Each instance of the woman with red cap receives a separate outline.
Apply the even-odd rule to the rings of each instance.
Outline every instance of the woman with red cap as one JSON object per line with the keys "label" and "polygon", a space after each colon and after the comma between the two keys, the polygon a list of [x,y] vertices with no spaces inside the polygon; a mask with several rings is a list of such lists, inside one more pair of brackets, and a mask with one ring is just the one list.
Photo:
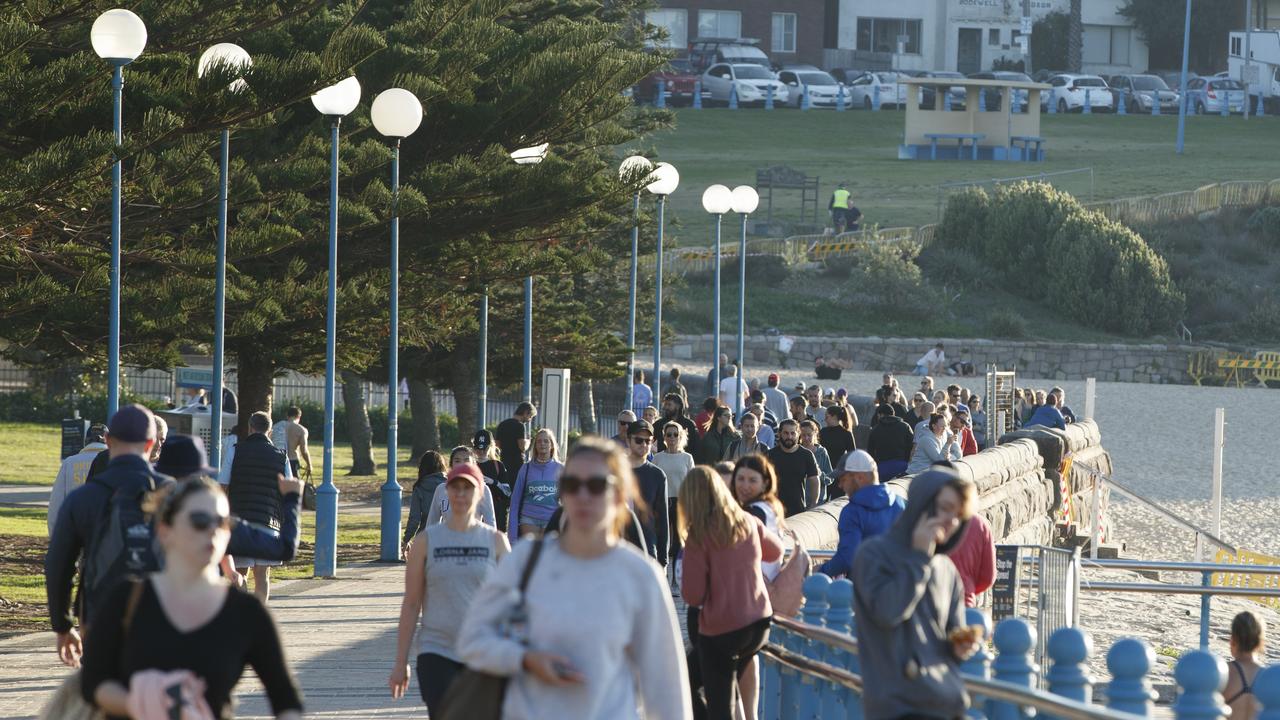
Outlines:
{"label": "woman with red cap", "polygon": [[448,511],[443,522],[428,524],[413,540],[406,560],[405,593],[401,608],[395,662],[388,681],[393,697],[402,698],[409,684],[409,653],[419,616],[421,620],[417,669],[420,690],[430,716],[436,716],[439,704],[454,677],[463,667],[454,649],[458,631],[476,593],[496,564],[510,549],[505,534],[479,520],[476,515],[485,485],[482,473],[476,463],[466,462],[451,467],[444,487],[448,495]]}

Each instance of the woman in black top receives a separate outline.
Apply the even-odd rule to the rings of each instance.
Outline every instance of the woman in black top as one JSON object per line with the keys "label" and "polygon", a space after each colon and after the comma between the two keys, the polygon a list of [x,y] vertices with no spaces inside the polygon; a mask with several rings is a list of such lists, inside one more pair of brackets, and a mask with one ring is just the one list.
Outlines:
{"label": "woman in black top", "polygon": [[818,442],[821,446],[826,449],[832,463],[837,464],[846,453],[856,448],[853,432],[853,422],[850,416],[850,409],[839,405],[833,405],[826,409],[825,418],[826,426],[820,429]]}
{"label": "woman in black top", "polygon": [[[259,599],[232,587],[218,572],[218,565],[229,541],[229,504],[219,484],[205,478],[181,482],[165,497],[157,511],[156,533],[166,557],[165,568],[138,583],[125,582],[111,592],[94,620],[92,637],[83,659],[82,692],[86,700],[102,709],[111,718],[130,718],[132,709],[169,701],[142,693],[168,694],[171,686],[181,682],[187,688],[203,686],[203,699],[215,718],[233,717],[232,692],[248,663],[261,679],[276,717],[291,720],[301,718],[302,705],[299,691],[286,663],[275,623]],[[158,683],[156,672],[184,671],[185,681],[169,677]],[[198,704],[199,696],[188,698]]]}

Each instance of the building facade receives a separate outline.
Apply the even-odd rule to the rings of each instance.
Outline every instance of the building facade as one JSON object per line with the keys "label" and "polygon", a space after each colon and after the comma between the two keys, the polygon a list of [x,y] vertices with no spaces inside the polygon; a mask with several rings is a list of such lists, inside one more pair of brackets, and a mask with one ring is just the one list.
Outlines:
{"label": "building facade", "polygon": [[686,52],[691,44],[699,38],[750,38],[758,41],[758,46],[777,64],[802,63],[822,65],[828,0],[661,0],[659,8],[645,12],[647,23],[666,29],[668,36],[666,46],[681,53]]}

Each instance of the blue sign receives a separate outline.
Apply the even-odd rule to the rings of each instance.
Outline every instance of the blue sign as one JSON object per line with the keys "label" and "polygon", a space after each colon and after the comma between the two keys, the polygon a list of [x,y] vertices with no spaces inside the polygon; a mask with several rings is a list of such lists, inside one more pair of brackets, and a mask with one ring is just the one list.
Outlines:
{"label": "blue sign", "polygon": [[183,367],[180,367],[175,369],[175,383],[177,387],[186,388],[203,388],[212,389],[212,384],[213,374],[212,369]]}

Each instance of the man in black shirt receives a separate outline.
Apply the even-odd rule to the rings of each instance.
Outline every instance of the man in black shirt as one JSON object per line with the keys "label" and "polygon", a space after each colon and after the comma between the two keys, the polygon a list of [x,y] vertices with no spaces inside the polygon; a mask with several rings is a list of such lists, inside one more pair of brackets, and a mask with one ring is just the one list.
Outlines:
{"label": "man in black shirt", "polygon": [[[287,472],[287,457],[284,451],[275,447],[267,436],[271,426],[271,417],[264,412],[255,412],[249,418],[247,424],[249,434],[237,444],[231,465],[230,480],[227,490],[231,513],[278,536],[280,531],[283,499],[279,490],[278,478]],[[280,561],[270,559],[235,556],[236,568],[253,568],[254,592],[264,604],[269,599],[270,567],[281,565]]]}
{"label": "man in black shirt", "polygon": [[[662,437],[663,429],[667,423],[674,422],[684,427],[688,438],[685,451],[692,455],[696,453],[697,442],[700,436],[696,425],[685,413],[685,405],[682,397],[677,392],[670,392],[665,395],[662,403],[663,417],[653,424],[653,432],[656,437]],[[656,451],[660,451],[660,447]]]}
{"label": "man in black shirt", "polygon": [[496,428],[495,439],[499,452],[499,458],[505,470],[506,477],[501,479],[513,487],[516,474],[524,462],[524,458],[529,446],[529,424],[536,415],[536,410],[532,403],[525,401],[517,406],[514,416],[502,421]]}
{"label": "man in black shirt", "polygon": [[819,471],[813,452],[799,445],[799,425],[793,418],[781,421],[777,434],[777,444],[768,454],[768,458],[773,466],[777,477],[777,494],[784,507],[787,517],[802,512],[816,503],[819,492]]}
{"label": "man in black shirt", "polygon": [[668,557],[668,531],[667,478],[662,470],[647,460],[654,436],[652,426],[644,420],[637,420],[628,426],[628,458],[631,463],[641,498],[650,510],[641,521],[648,554],[665,567]]}
{"label": "man in black shirt", "polygon": [[878,464],[880,476],[887,480],[904,474],[913,450],[914,434],[913,427],[896,415],[891,405],[882,403],[876,410],[878,421],[870,433],[867,450]]}

